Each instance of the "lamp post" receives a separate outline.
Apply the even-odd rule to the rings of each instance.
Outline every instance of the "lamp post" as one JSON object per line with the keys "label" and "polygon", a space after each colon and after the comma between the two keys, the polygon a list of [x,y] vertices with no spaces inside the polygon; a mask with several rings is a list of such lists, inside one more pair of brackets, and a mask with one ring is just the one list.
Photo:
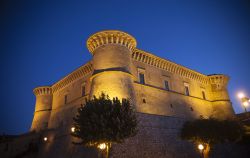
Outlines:
{"label": "lamp post", "polygon": [[204,145],[202,144],[198,144],[198,146],[197,146],[200,151],[201,155],[202,158],[205,156],[203,155]]}
{"label": "lamp post", "polygon": [[[97,146],[101,151],[105,153],[104,149],[105,150],[106,148],[106,156],[104,157],[108,158],[109,156],[109,148],[108,144],[104,143],[102,143]],[[98,156],[99,158],[99,154],[98,152]]]}
{"label": "lamp post", "polygon": [[247,106],[249,105],[250,99],[247,97],[246,97],[244,93],[240,93],[239,92],[238,97],[240,100],[242,105],[243,105],[245,112],[247,112]]}
{"label": "lamp post", "polygon": [[98,148],[102,150],[104,150],[106,148],[106,144],[104,143],[102,143],[98,145]]}

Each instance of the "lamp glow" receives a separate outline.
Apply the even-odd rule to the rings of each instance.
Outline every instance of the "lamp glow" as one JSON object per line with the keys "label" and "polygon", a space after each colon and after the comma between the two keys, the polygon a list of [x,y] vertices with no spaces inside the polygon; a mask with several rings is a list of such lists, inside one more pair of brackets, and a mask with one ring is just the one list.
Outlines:
{"label": "lamp glow", "polygon": [[104,143],[100,144],[98,146],[99,149],[104,150],[106,148],[106,144]]}
{"label": "lamp glow", "polygon": [[199,144],[198,147],[199,150],[203,150],[204,148],[205,147],[201,144]]}
{"label": "lamp glow", "polygon": [[75,131],[75,127],[71,127],[71,132],[74,133]]}
{"label": "lamp glow", "polygon": [[245,107],[248,106],[248,102],[246,101],[244,102],[243,103],[243,104]]}
{"label": "lamp glow", "polygon": [[241,92],[239,94],[238,92],[238,97],[241,99],[245,97],[245,94]]}
{"label": "lamp glow", "polygon": [[48,139],[49,138],[45,137],[42,139],[46,142]]}

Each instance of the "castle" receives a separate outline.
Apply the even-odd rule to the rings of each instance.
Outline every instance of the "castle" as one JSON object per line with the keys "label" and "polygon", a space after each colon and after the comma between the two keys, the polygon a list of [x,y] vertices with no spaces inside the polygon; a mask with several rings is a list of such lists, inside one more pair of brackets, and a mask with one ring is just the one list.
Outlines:
{"label": "castle", "polygon": [[47,157],[71,157],[68,155],[74,155],[74,157],[81,157],[82,150],[73,146],[71,142],[73,138],[70,134],[70,129],[72,126],[72,119],[76,113],[76,109],[82,104],[84,104],[86,98],[90,98],[94,95],[99,96],[102,91],[112,97],[125,98],[129,98],[135,107],[140,121],[140,129],[138,135],[129,139],[124,144],[117,144],[112,147],[112,157],[193,157],[197,153],[190,144],[179,139],[178,135],[183,123],[187,120],[198,118],[204,118],[213,117],[221,119],[230,118],[234,117],[234,113],[227,89],[229,77],[221,74],[205,75],[144,51],[136,48],[137,42],[135,38],[125,32],[114,30],[109,30],[96,33],[89,37],[87,41],[87,47],[93,56],[92,60],[88,62],[51,86],[44,86],[35,88],[34,91],[36,98],[35,110],[32,125],[30,131],[47,131],[45,134],[49,141],[44,147],[44,151],[43,155]]}

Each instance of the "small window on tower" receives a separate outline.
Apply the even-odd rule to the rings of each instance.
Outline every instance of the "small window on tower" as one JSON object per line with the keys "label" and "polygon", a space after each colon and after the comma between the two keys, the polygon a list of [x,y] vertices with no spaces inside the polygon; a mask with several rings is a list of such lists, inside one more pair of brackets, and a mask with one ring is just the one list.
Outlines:
{"label": "small window on tower", "polygon": [[66,94],[64,97],[64,104],[67,104],[68,96]]}
{"label": "small window on tower", "polygon": [[189,93],[189,87],[187,86],[185,86],[185,95],[187,96],[191,95]]}
{"label": "small window on tower", "polygon": [[205,101],[206,99],[205,91],[202,91],[202,96]]}
{"label": "small window on tower", "polygon": [[168,92],[169,90],[169,83],[166,79],[164,82],[165,88]]}
{"label": "small window on tower", "polygon": [[44,128],[47,128],[48,126],[48,122],[44,122]]}
{"label": "small window on tower", "polygon": [[139,81],[141,84],[145,84],[145,80],[144,73],[139,73]]}
{"label": "small window on tower", "polygon": [[171,81],[169,76],[163,75],[162,78],[163,84],[163,88],[168,91],[171,89],[171,88],[170,82],[171,84],[170,80]]}
{"label": "small window on tower", "polygon": [[82,97],[86,95],[85,92],[85,84],[83,84],[81,88],[83,89],[81,89],[82,91],[82,96],[81,94]]}
{"label": "small window on tower", "polygon": [[145,84],[145,69],[141,68],[138,68],[138,82],[141,84]]}
{"label": "small window on tower", "polygon": [[170,104],[170,107],[173,108],[173,106],[174,105]]}

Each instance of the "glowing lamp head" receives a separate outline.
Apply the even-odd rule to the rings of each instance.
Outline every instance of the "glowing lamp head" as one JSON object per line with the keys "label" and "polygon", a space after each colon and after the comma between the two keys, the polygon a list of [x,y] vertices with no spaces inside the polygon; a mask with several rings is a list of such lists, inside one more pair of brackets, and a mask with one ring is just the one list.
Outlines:
{"label": "glowing lamp head", "polygon": [[246,101],[244,102],[243,103],[243,104],[245,107],[248,106],[248,102]]}
{"label": "glowing lamp head", "polygon": [[104,150],[106,148],[106,144],[104,143],[102,143],[98,145],[98,148],[102,150]]}
{"label": "glowing lamp head", "polygon": [[204,148],[205,147],[201,144],[199,144],[198,147],[199,150],[203,150]]}
{"label": "glowing lamp head", "polygon": [[75,127],[71,127],[71,132],[74,133],[75,131]]}
{"label": "glowing lamp head", "polygon": [[238,98],[242,99],[243,98],[245,97],[245,94],[241,92],[239,93],[238,94]]}
{"label": "glowing lamp head", "polygon": [[45,137],[43,139],[44,142],[48,141],[48,139],[49,138]]}

